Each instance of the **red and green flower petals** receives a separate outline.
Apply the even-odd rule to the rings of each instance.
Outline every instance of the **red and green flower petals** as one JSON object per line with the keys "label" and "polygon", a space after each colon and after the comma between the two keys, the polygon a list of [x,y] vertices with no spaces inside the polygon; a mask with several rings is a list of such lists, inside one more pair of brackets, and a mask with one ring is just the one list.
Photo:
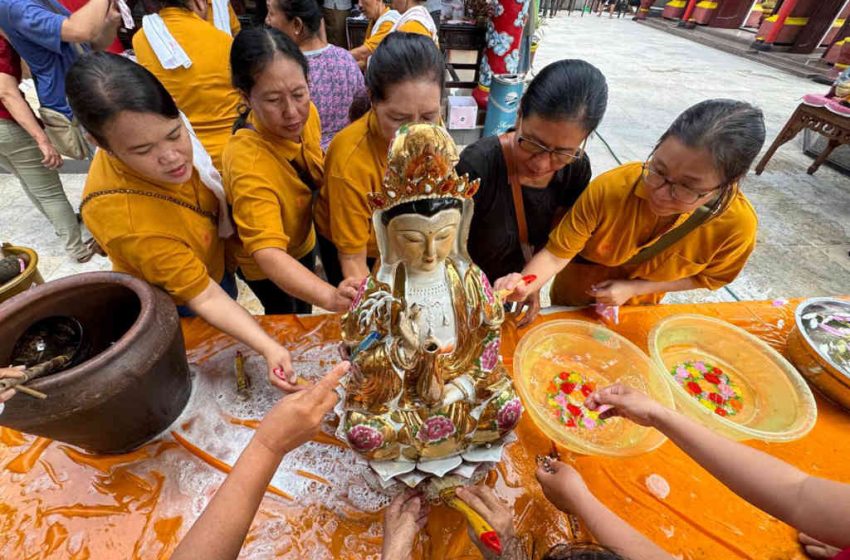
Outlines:
{"label": "red and green flower petals", "polygon": [[719,368],[707,362],[700,360],[682,362],[673,367],[670,372],[674,379],[684,388],[687,393],[699,401],[699,403],[707,409],[722,417],[733,416],[743,409],[743,402],[741,390],[732,382],[728,375]]}
{"label": "red and green flower petals", "polygon": [[586,380],[578,373],[571,371],[564,371],[557,374],[547,386],[547,403],[551,414],[553,418],[567,428],[575,428],[582,427],[588,429],[592,429],[602,425],[605,421],[599,418],[599,412],[588,409],[584,404],[586,399],[595,389],[594,385]]}

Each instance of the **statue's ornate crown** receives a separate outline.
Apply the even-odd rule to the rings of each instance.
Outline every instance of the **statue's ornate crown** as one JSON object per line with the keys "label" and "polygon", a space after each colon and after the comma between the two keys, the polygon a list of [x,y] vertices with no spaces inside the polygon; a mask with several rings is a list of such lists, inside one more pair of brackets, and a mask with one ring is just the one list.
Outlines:
{"label": "statue's ornate crown", "polygon": [[431,124],[416,123],[402,126],[398,131],[390,147],[387,171],[384,178],[381,192],[368,193],[368,201],[373,210],[386,210],[399,204],[423,198],[452,198],[467,199],[472,197],[479,188],[480,180],[470,181],[467,175],[459,176],[455,170],[455,165],[459,159],[454,141],[443,127]]}

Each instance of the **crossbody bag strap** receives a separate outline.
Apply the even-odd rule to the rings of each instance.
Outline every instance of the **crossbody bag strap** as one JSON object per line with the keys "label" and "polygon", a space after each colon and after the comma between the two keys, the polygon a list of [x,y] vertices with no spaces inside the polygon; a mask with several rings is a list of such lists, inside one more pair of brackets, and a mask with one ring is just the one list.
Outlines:
{"label": "crossbody bag strap", "polygon": [[533,255],[533,251],[529,243],[528,229],[520,180],[513,156],[511,137],[507,134],[503,134],[498,136],[507,169],[509,182],[511,186],[513,200],[519,237],[526,263],[530,260]]}
{"label": "crossbody bag strap", "polygon": [[650,246],[643,249],[626,262],[624,266],[635,266],[646,262],[656,256],[682,239],[688,234],[707,221],[712,214],[712,209],[707,206],[701,206],[695,210],[687,220],[678,227],[669,231],[663,235],[654,243]]}
{"label": "crossbody bag strap", "polygon": [[199,207],[164,194],[131,189],[112,189],[108,190],[98,191],[89,194],[81,201],[80,208],[80,212],[82,212],[83,207],[92,200],[104,196],[118,194],[123,194],[149,197],[168,202],[175,205],[185,208],[205,217],[217,222],[218,218],[216,213],[205,210]]}

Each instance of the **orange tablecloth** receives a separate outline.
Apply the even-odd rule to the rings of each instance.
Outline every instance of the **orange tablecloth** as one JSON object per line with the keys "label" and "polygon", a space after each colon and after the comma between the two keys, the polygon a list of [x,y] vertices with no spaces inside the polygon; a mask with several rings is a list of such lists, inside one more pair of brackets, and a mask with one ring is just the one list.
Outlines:
{"label": "orange tablecloth", "polygon": [[[0,428],[0,559],[32,558],[111,559],[167,557],[201,510],[176,494],[169,477],[146,466],[165,460],[180,467],[175,472],[221,481],[223,474],[168,435],[131,454],[112,457],[93,457],[69,446]],[[628,459],[572,457],[593,492],[611,508],[668,551],[686,559],[711,558],[802,559],[793,529],[739,500],[669,442],[651,454]],[[331,510],[319,504],[305,507],[269,493],[263,503],[247,543],[245,557],[320,558],[331,554],[337,558],[377,558],[380,550],[380,514]],[[489,479],[501,496],[513,503],[519,532],[527,537],[537,556],[566,535],[567,519],[548,504],[534,481],[535,455],[547,452],[550,444],[526,416],[518,429],[519,441],[508,448],[506,459]],[[715,316],[741,326],[783,352],[785,339],[793,321],[794,301],[725,304],[670,305],[623,310],[616,330],[646,350],[647,333],[658,319],[671,314],[689,312]],[[789,444],[753,445],[819,476],[850,482],[850,416],[818,397],[819,418],[815,428],[805,439]],[[415,552],[419,558],[454,559],[479,557],[467,539],[461,518],[451,510],[436,507]],[[294,357],[339,336],[336,316],[262,317],[263,325],[293,348]],[[214,356],[231,349],[236,343],[195,319],[183,323],[190,360],[203,371]],[[656,473],[670,482],[671,492],[665,500],[658,499],[645,487],[646,476]],[[508,365],[521,332],[509,323],[504,329],[503,354]],[[594,320],[581,311],[548,315],[537,322],[568,317]],[[262,540],[272,544],[262,549],[250,546]]]}

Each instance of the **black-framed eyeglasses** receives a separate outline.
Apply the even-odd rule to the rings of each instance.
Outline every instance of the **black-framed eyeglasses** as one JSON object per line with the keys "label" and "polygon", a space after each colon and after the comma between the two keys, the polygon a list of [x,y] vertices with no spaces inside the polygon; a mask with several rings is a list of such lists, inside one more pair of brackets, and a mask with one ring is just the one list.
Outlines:
{"label": "black-framed eyeglasses", "polygon": [[524,136],[517,130],[517,144],[526,152],[533,155],[537,155],[545,153],[555,162],[562,165],[569,164],[582,157],[584,153],[587,139],[581,144],[583,145],[573,152],[569,152],[550,148],[539,143]]}
{"label": "black-framed eyeglasses", "polygon": [[708,191],[698,191],[682,184],[672,182],[669,178],[660,173],[655,167],[651,158],[643,164],[643,174],[645,183],[652,189],[659,189],[666,185],[669,189],[671,197],[680,202],[688,204],[693,204],[713,194],[719,190],[725,187],[725,182]]}

